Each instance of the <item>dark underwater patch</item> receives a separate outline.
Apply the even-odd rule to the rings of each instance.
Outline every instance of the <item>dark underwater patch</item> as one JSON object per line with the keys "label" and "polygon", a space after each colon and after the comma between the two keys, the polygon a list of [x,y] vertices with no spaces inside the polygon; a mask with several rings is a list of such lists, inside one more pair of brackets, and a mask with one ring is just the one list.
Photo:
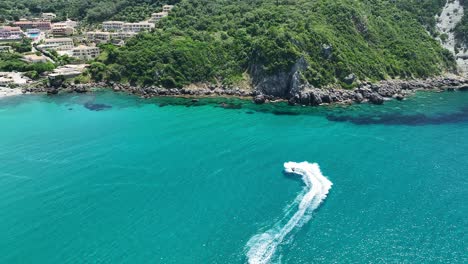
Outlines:
{"label": "dark underwater patch", "polygon": [[224,103],[224,102],[219,104],[219,107],[226,109],[242,109],[242,104],[228,103]]}
{"label": "dark underwater patch", "polygon": [[353,115],[327,115],[326,117],[329,121],[340,122],[349,122],[356,125],[373,125],[377,124],[382,125],[403,125],[412,126],[435,125],[458,123],[468,122],[468,107],[462,107],[458,112],[443,114],[435,115],[431,116],[423,114],[405,115],[398,113],[391,114],[371,115],[351,116]]}
{"label": "dark underwater patch", "polygon": [[84,104],[84,107],[88,109],[88,110],[95,111],[101,111],[112,108],[113,107],[109,105],[89,102],[88,102]]}
{"label": "dark underwater patch", "polygon": [[278,115],[282,116],[280,115],[295,116],[300,115],[299,113],[291,111],[277,110],[272,111],[272,112],[274,115]]}

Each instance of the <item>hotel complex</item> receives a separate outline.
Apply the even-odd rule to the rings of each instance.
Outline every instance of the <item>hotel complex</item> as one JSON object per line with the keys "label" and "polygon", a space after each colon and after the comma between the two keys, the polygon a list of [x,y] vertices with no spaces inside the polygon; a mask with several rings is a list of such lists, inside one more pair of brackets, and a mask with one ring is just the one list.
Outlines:
{"label": "hotel complex", "polygon": [[[100,43],[111,43],[117,45],[124,45],[126,40],[143,31],[151,31],[161,19],[168,16],[170,11],[175,7],[172,5],[164,5],[161,12],[153,13],[148,20],[133,23],[121,21],[106,21],[101,24],[102,31],[97,30],[85,32],[80,36],[73,37],[77,31],[77,22],[69,20],[58,22],[50,22],[57,20],[57,15],[53,13],[42,13],[39,18],[21,19],[10,24],[12,26],[0,26],[0,41],[21,41],[25,36],[37,44],[37,49],[45,54],[47,50],[55,50],[61,55],[68,55],[81,60],[89,60],[98,57],[100,53],[99,48],[95,46]],[[43,56],[25,55],[24,60],[30,62],[41,62],[46,61]],[[1,47],[1,52],[9,52],[13,49],[7,45]]]}

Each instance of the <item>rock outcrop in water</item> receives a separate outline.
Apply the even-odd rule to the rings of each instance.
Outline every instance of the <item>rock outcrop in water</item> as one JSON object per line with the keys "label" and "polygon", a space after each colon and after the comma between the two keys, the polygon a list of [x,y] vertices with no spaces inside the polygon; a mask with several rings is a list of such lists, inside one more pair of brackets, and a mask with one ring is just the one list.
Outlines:
{"label": "rock outcrop in water", "polygon": [[305,86],[300,92],[291,95],[289,99],[289,104],[294,105],[310,105],[314,106],[322,104],[339,103],[356,103],[369,102],[375,104],[383,104],[385,100],[395,99],[402,100],[407,96],[418,90],[434,90],[457,89],[463,90],[468,84],[468,79],[458,78],[436,78],[425,80],[415,80],[407,81],[399,80],[383,81],[376,83],[362,82],[355,90],[335,89],[319,89]]}

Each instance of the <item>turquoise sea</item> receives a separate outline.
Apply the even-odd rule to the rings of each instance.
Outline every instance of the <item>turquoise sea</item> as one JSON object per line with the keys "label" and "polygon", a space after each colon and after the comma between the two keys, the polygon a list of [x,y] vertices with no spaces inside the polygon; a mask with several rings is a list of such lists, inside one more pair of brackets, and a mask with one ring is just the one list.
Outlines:
{"label": "turquoise sea", "polygon": [[[356,105],[349,107],[288,107],[284,103],[258,106],[238,99],[203,99],[196,103],[186,99],[167,98],[144,100],[131,96],[103,91],[85,95],[67,94],[56,96],[29,95],[0,99],[0,263],[247,263],[426,263],[468,263],[468,92],[420,93],[403,102],[391,101],[382,106]],[[309,162],[295,165],[295,171],[285,172],[285,162]]]}

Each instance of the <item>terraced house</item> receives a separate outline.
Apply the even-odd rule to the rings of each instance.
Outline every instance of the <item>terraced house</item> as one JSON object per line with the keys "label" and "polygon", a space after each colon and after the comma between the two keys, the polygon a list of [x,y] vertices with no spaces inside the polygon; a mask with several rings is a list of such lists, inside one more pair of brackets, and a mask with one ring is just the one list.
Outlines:
{"label": "terraced house", "polygon": [[24,30],[36,28],[42,31],[47,31],[52,29],[52,25],[51,22],[47,21],[37,21],[19,20],[21,21],[13,22],[14,26],[19,27]]}
{"label": "terraced house", "polygon": [[149,22],[154,23],[156,23],[163,18],[169,15],[168,14],[167,12],[157,12],[159,13],[154,13],[152,14],[150,19]]}
{"label": "terraced house", "polygon": [[155,27],[154,23],[144,22],[138,22],[136,23],[124,23],[122,30],[126,32],[134,32],[136,33],[142,31],[147,31]]}
{"label": "terraced house", "polygon": [[106,21],[102,23],[103,30],[108,31],[121,31],[125,23],[121,21]]}
{"label": "terraced house", "polygon": [[20,27],[16,27],[5,26],[1,27],[0,28],[0,39],[10,40],[13,39],[21,39],[21,38],[24,34]]}
{"label": "terraced house", "polygon": [[93,59],[99,56],[100,55],[100,51],[98,47],[92,47],[81,45],[77,47],[72,49],[72,56],[81,59],[86,60]]}
{"label": "terraced house", "polygon": [[53,38],[51,39],[46,39],[45,42],[45,46],[47,46],[47,48],[51,48],[57,50],[68,50],[73,48],[74,46],[73,40],[70,38]]}

